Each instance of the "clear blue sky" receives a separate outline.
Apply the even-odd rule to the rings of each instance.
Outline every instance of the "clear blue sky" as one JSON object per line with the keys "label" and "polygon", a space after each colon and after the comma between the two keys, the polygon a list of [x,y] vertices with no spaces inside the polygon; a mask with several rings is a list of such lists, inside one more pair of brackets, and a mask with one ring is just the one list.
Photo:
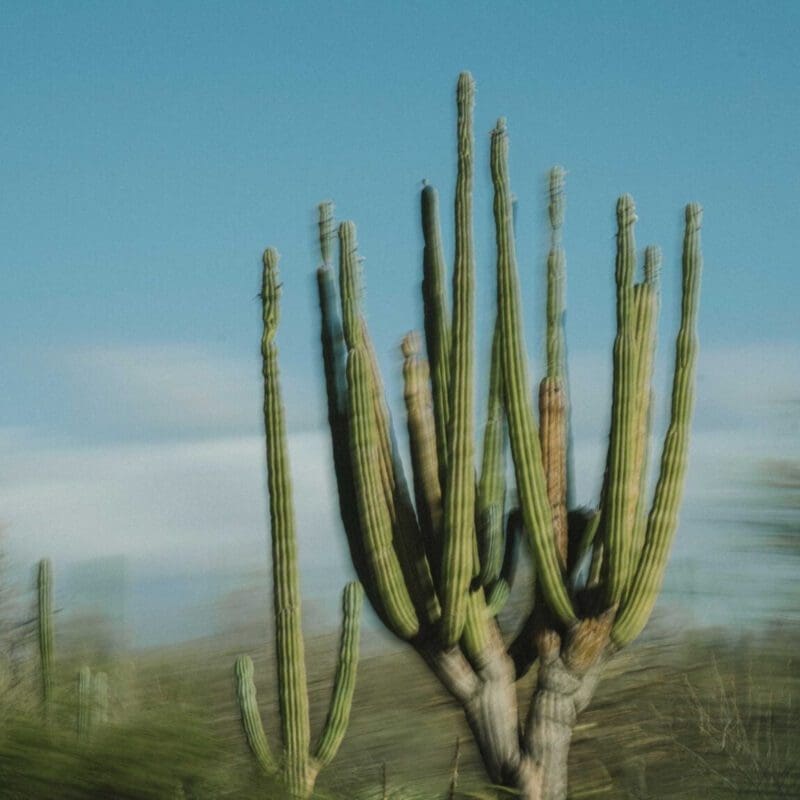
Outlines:
{"label": "clear blue sky", "polygon": [[[356,220],[365,263],[369,314],[385,370],[398,367],[394,349],[405,330],[419,324],[417,294],[421,245],[417,205],[422,178],[439,187],[448,230],[454,177],[454,88],[458,71],[469,68],[477,80],[475,205],[482,330],[487,330],[493,256],[487,134],[499,114],[509,118],[513,188],[519,199],[519,251],[527,283],[532,356],[543,250],[544,174],[554,162],[568,169],[569,332],[573,354],[608,353],[612,332],[612,255],[614,198],[632,192],[639,207],[639,244],[660,243],[664,251],[664,336],[673,326],[682,206],[692,199],[705,205],[705,265],[701,330],[704,352],[723,354],[707,370],[735,385],[754,382],[753,364],[783,377],[798,348],[800,188],[800,4],[793,2],[459,2],[204,2],[5,2],[0,17],[0,357],[3,368],[0,426],[9,456],[2,475],[18,477],[19,453],[39,452],[29,470],[49,464],[56,484],[68,495],[45,444],[67,450],[120,442],[203,441],[258,432],[258,319],[259,253],[268,244],[282,252],[284,320],[279,338],[292,426],[318,418],[318,365],[312,273],[316,263],[314,208],[321,199],[334,198],[339,217]],[[27,532],[28,487],[7,500],[9,531]],[[108,525],[76,509],[72,525]],[[716,408],[706,408],[707,427],[720,418]]]}

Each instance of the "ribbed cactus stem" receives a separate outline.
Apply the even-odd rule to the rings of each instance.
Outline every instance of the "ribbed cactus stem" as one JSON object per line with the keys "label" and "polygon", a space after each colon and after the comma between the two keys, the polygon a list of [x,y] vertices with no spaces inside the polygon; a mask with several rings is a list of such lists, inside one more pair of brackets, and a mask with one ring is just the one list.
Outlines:
{"label": "ribbed cactus stem", "polygon": [[449,412],[450,348],[450,327],[447,303],[445,276],[445,260],[440,228],[438,204],[438,194],[434,187],[426,185],[421,192],[421,211],[424,242],[422,291],[425,325],[426,347],[430,366],[436,435],[437,454],[440,472],[440,482],[444,483],[447,465],[448,451],[447,435]]}
{"label": "ribbed cactus stem", "polygon": [[647,622],[661,586],[671,544],[675,533],[687,462],[689,432],[694,398],[694,375],[697,350],[697,313],[702,262],[700,239],[702,208],[694,203],[687,206],[685,216],[686,223],[683,247],[681,321],[676,343],[670,422],[664,442],[659,476],[647,524],[644,546],[630,592],[612,630],[612,638],[619,647],[635,639]]}
{"label": "ribbed cactus stem", "polygon": [[645,282],[650,285],[655,285],[658,280],[661,268],[662,258],[661,250],[658,246],[652,245],[645,248],[645,259],[644,268]]}
{"label": "ribbed cactus stem", "polygon": [[567,562],[568,538],[566,497],[567,493],[567,440],[566,429],[567,407],[563,378],[548,376],[541,381],[539,393],[539,409],[541,453],[554,536],[561,566],[566,568]]}
{"label": "ribbed cactus stem", "polygon": [[636,215],[633,200],[628,194],[619,199],[617,206],[617,245],[616,268],[617,302],[617,333],[614,345],[612,419],[609,448],[606,506],[603,514],[607,514],[606,531],[607,568],[606,601],[609,606],[619,604],[623,598],[632,569],[632,532],[639,475],[634,474],[636,403],[636,363],[637,359],[633,285],[636,257],[634,230]]}
{"label": "ribbed cactus stem", "polygon": [[442,520],[442,501],[436,447],[436,436],[433,407],[430,388],[428,363],[419,355],[419,335],[411,331],[402,341],[404,392],[412,467],[414,479],[417,513],[428,556],[434,576],[440,575]]}
{"label": "ribbed cactus stem", "polygon": [[524,350],[517,269],[511,218],[511,196],[508,175],[508,139],[504,120],[500,120],[492,134],[491,163],[494,188],[494,210],[497,246],[498,311],[501,319],[505,401],[511,447],[524,524],[530,537],[541,587],[549,607],[564,624],[572,624],[577,620],[563,577],[555,541],[538,434],[528,399],[527,359]]}
{"label": "ribbed cactus stem", "polygon": [[519,549],[519,515],[517,509],[507,516],[503,560],[499,575],[487,592],[486,602],[489,613],[495,617],[504,607],[512,590],[517,568]]}
{"label": "ribbed cactus stem", "polygon": [[489,384],[487,419],[484,434],[481,470],[478,491],[478,540],[481,570],[480,574],[481,584],[487,587],[497,580],[502,566],[504,545],[503,522],[505,511],[505,421],[503,411],[502,350],[500,318],[495,323],[492,343]]}
{"label": "ribbed cactus stem", "polygon": [[92,708],[92,686],[91,671],[88,666],[83,666],[79,671],[77,678],[77,732],[79,740],[85,742],[89,737],[91,728]]}
{"label": "ribbed cactus stem", "polygon": [[548,377],[563,377],[565,365],[564,325],[563,321],[564,311],[565,255],[561,243],[561,228],[563,224],[565,203],[564,196],[564,183],[565,171],[557,166],[550,170],[549,192],[550,200],[548,209],[551,228],[550,250],[547,261],[546,345]]}
{"label": "ribbed cactus stem", "polygon": [[376,426],[372,401],[369,359],[363,347],[359,346],[350,351],[347,364],[347,375],[350,400],[350,422],[351,452],[361,528],[365,538],[364,547],[367,561],[381,599],[388,626],[400,638],[410,639],[419,631],[419,622],[394,549],[392,524],[375,468],[378,456]]}
{"label": "ribbed cactus stem", "polygon": [[37,627],[41,677],[41,700],[45,715],[49,714],[52,695],[53,679],[53,639],[52,614],[53,593],[52,578],[52,567],[49,559],[41,559],[38,565],[37,576]]}
{"label": "ribbed cactus stem", "polygon": [[636,563],[641,552],[646,518],[645,500],[649,455],[649,444],[652,416],[652,378],[655,355],[658,308],[658,276],[661,259],[660,249],[650,245],[645,252],[645,281],[634,286],[634,300],[636,351],[635,403],[633,476],[638,476],[638,486],[635,504],[632,563]]}
{"label": "ribbed cactus stem", "polygon": [[318,220],[320,253],[323,266],[329,266],[332,262],[332,241],[334,237],[334,210],[332,201],[326,201],[318,205]]}
{"label": "ribbed cactus stem", "polygon": [[345,588],[342,599],[343,619],[338,660],[333,692],[326,721],[315,751],[314,757],[320,768],[330,764],[338,751],[348,726],[356,680],[356,676],[359,653],[360,621],[361,608],[363,603],[363,590],[357,582],[351,582]]}
{"label": "ribbed cactus stem", "polygon": [[475,498],[473,443],[474,423],[473,417],[474,281],[474,263],[472,221],[473,143],[472,121],[474,100],[474,81],[469,73],[462,73],[459,77],[457,92],[458,167],[456,189],[455,220],[456,240],[453,285],[454,304],[451,349],[448,469],[444,494],[444,539],[442,605],[443,610],[442,635],[445,645],[454,645],[460,637],[466,620],[467,595],[475,570],[474,508]]}
{"label": "ribbed cactus stem", "polygon": [[357,248],[356,229],[354,222],[347,221],[340,224],[338,231],[340,251],[340,293],[342,308],[342,320],[344,336],[348,350],[352,349],[360,344],[362,339],[362,327],[360,315],[360,296],[361,292],[360,271]]}
{"label": "ribbed cactus stem", "polygon": [[276,625],[277,666],[281,728],[286,757],[289,785],[297,787],[304,784],[309,743],[309,718],[303,641],[301,630],[301,606],[297,565],[294,514],[282,400],[280,392],[277,350],[274,339],[279,319],[278,253],[270,247],[264,254],[262,287],[263,321],[262,351],[264,386],[264,412],[273,568],[273,597]]}
{"label": "ribbed cactus stem", "polygon": [[92,677],[92,695],[93,699],[92,716],[92,727],[95,728],[100,725],[107,724],[108,720],[108,705],[109,699],[108,678],[106,672],[98,671]]}
{"label": "ribbed cactus stem", "polygon": [[264,731],[257,704],[257,693],[254,682],[254,668],[252,660],[249,656],[244,655],[237,658],[235,666],[238,705],[248,745],[264,772],[273,775],[278,772],[278,765],[273,757]]}

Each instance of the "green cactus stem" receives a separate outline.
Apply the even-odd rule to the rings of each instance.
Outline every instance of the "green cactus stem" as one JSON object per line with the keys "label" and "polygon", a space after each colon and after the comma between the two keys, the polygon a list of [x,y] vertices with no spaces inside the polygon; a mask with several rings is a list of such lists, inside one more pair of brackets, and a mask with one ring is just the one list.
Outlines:
{"label": "green cactus stem", "polygon": [[421,193],[421,208],[424,243],[422,292],[424,312],[426,345],[431,374],[431,392],[433,400],[438,463],[440,470],[440,483],[444,483],[447,468],[448,450],[447,436],[449,413],[450,343],[450,330],[445,281],[445,259],[441,237],[438,206],[438,194],[433,186],[425,185]]}
{"label": "green cactus stem", "polygon": [[446,645],[454,645],[461,637],[466,619],[469,586],[476,573],[474,526],[474,507],[475,503],[473,421],[474,258],[472,236],[472,205],[473,141],[472,120],[474,100],[474,81],[469,73],[461,73],[457,90],[458,126],[458,166],[455,219],[456,237],[455,264],[453,280],[454,298],[451,349],[448,466],[444,490],[444,541],[442,579],[442,635]]}
{"label": "green cactus stem", "polygon": [[574,624],[577,620],[564,580],[555,539],[538,435],[527,395],[527,364],[522,337],[517,269],[511,217],[511,197],[508,176],[508,143],[505,121],[501,119],[492,133],[492,175],[495,189],[494,206],[497,245],[498,307],[502,323],[503,359],[506,405],[512,453],[525,528],[531,540],[540,585],[551,611],[565,624]]}

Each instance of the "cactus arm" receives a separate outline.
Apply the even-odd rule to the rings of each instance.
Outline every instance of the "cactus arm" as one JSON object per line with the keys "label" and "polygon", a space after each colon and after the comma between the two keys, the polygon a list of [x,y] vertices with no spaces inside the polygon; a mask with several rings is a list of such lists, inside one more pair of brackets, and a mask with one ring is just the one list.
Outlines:
{"label": "cactus arm", "polygon": [[52,567],[49,559],[41,559],[38,565],[37,578],[37,619],[41,677],[41,697],[44,714],[48,714],[52,695],[53,641],[52,612],[53,593],[52,584]]}
{"label": "cactus arm", "polygon": [[440,572],[442,502],[436,446],[435,418],[430,390],[428,364],[419,354],[419,337],[414,331],[404,337],[402,345],[404,392],[409,440],[417,510],[420,526],[433,575],[438,579]]}
{"label": "cactus arm", "polygon": [[658,312],[658,273],[661,259],[659,248],[651,246],[645,250],[645,280],[634,287],[634,310],[636,322],[636,358],[634,439],[635,449],[633,475],[640,477],[636,496],[632,540],[632,559],[635,564],[641,554],[646,524],[646,513],[645,506],[649,452],[649,443],[652,418],[652,379],[656,342],[656,323]]}
{"label": "cactus arm", "polygon": [[450,396],[448,468],[444,494],[444,541],[442,595],[442,636],[445,646],[452,646],[459,640],[465,624],[469,586],[475,573],[474,504],[475,487],[473,459],[473,354],[474,259],[472,236],[472,193],[473,147],[472,118],[474,99],[474,81],[469,73],[462,73],[459,77],[457,92],[458,120],[458,168],[456,190],[455,225],[456,231],[455,265],[453,278],[454,302],[450,374]]}
{"label": "cactus arm", "polygon": [[298,577],[294,519],[283,407],[280,392],[277,347],[274,340],[279,317],[278,253],[271,248],[265,251],[262,287],[263,321],[262,351],[264,386],[264,411],[273,569],[273,597],[276,626],[277,668],[282,737],[286,752],[290,783],[303,780],[309,744],[309,719],[303,639],[301,629],[301,606]]}
{"label": "cactus arm", "polygon": [[380,618],[383,619],[380,598],[367,565],[359,519],[350,450],[349,420],[347,414],[347,388],[345,372],[346,356],[341,321],[337,310],[338,299],[336,285],[332,270],[326,266],[317,270],[317,281],[321,319],[321,339],[330,432],[340,514],[347,539],[354,568],[371,604]]}
{"label": "cactus arm", "polygon": [[495,321],[491,355],[487,420],[484,435],[481,471],[478,489],[478,522],[477,527],[480,569],[480,580],[483,586],[487,587],[496,581],[502,568],[504,546],[503,523],[505,499],[505,438],[502,390],[502,362],[500,318]]}
{"label": "cactus arm", "polygon": [[546,377],[541,381],[539,391],[540,437],[543,465],[556,545],[562,567],[566,567],[568,543],[567,510],[568,406],[565,363],[564,301],[565,257],[560,241],[564,212],[563,181],[565,172],[556,166],[550,173],[550,191],[549,216],[551,228],[551,244],[547,262],[546,330]]}
{"label": "cactus arm", "polygon": [[278,766],[270,750],[258,709],[256,688],[254,682],[254,669],[252,660],[249,656],[243,655],[237,658],[235,665],[235,673],[237,689],[237,701],[248,745],[264,772],[270,775],[275,775],[278,771]]}
{"label": "cactus arm", "polygon": [[565,255],[561,243],[561,229],[564,217],[564,169],[557,166],[551,169],[549,176],[549,199],[548,212],[551,230],[547,264],[546,336],[546,354],[547,376],[552,377],[563,377],[566,359],[566,350],[564,326],[564,312]]}
{"label": "cactus arm", "polygon": [[633,472],[635,457],[635,409],[636,343],[633,301],[633,285],[636,257],[634,235],[636,216],[634,202],[628,194],[619,199],[617,206],[617,253],[616,258],[617,332],[614,347],[612,417],[610,437],[606,505],[603,513],[607,515],[606,537],[607,563],[607,579],[605,587],[605,599],[609,606],[619,604],[624,596],[632,569],[632,532],[638,483]]}
{"label": "cactus arm", "polygon": [[664,442],[659,476],[647,524],[645,542],[631,590],[612,631],[612,640],[619,646],[629,643],[640,633],[650,615],[661,586],[671,543],[675,533],[687,462],[688,442],[694,397],[694,375],[697,350],[697,312],[702,261],[700,238],[702,210],[698,204],[687,205],[682,264],[682,307],[680,328],[677,336],[670,422]]}
{"label": "cactus arm", "polygon": [[508,517],[505,534],[505,547],[502,566],[498,578],[489,589],[487,597],[487,607],[491,616],[497,616],[505,605],[511,592],[516,574],[519,557],[519,541],[520,535],[518,520],[518,513],[515,509]]}
{"label": "cactus arm", "polygon": [[568,515],[570,536],[568,562],[568,566],[570,577],[570,584],[574,589],[585,583],[588,578],[589,566],[594,550],[594,544],[600,521],[600,512],[596,510],[580,509],[573,509]]}
{"label": "cactus arm", "polygon": [[392,524],[375,469],[377,449],[374,413],[370,383],[369,359],[363,347],[359,345],[350,350],[347,365],[347,373],[350,402],[350,421],[351,453],[361,526],[365,539],[365,552],[386,617],[387,627],[400,638],[409,639],[414,637],[419,629],[419,622],[392,542]]}
{"label": "cactus arm", "polygon": [[542,459],[555,544],[561,568],[566,568],[567,562],[568,536],[566,498],[567,490],[566,481],[567,477],[566,394],[562,378],[548,375],[541,381],[539,390],[540,438]]}
{"label": "cactus arm", "polygon": [[332,201],[326,201],[319,204],[318,209],[318,218],[319,240],[321,261],[323,266],[329,266],[332,262],[332,250],[331,243],[335,236],[334,227],[334,209]]}
{"label": "cactus arm", "polygon": [[492,134],[492,174],[494,186],[494,209],[497,243],[498,309],[502,322],[502,344],[506,410],[512,452],[524,523],[532,544],[538,577],[548,605],[564,624],[573,624],[577,619],[563,579],[555,542],[539,443],[534,419],[527,397],[528,380],[522,333],[519,293],[511,218],[510,188],[508,178],[508,145],[505,124],[501,119]]}
{"label": "cactus arm", "polygon": [[447,438],[449,409],[450,330],[447,306],[445,279],[445,262],[440,230],[438,206],[438,192],[431,186],[424,186],[421,195],[421,211],[424,242],[422,291],[425,325],[426,348],[430,366],[436,437],[436,448],[440,473],[440,483],[444,484],[447,466],[448,450]]}
{"label": "cactus arm", "polygon": [[326,721],[315,751],[314,757],[320,767],[324,767],[333,760],[341,744],[348,725],[355,686],[359,652],[360,622],[363,593],[361,586],[356,582],[351,582],[345,588],[343,595],[343,620],[338,660],[333,692]]}
{"label": "cactus arm", "polygon": [[[361,290],[355,226],[352,222],[343,222],[339,228],[340,252],[340,277],[345,339],[351,355],[355,347],[363,353],[366,370],[359,374],[364,381],[370,405],[363,410],[373,419],[361,421],[369,428],[374,455],[368,470],[379,472],[377,481],[392,530],[389,540],[394,548],[406,587],[404,591],[411,599],[415,608],[415,618],[428,622],[438,618],[439,610],[421,536],[397,449],[388,407],[385,401],[381,377],[365,321],[360,310]],[[356,471],[356,483],[360,480]]]}
{"label": "cactus arm", "polygon": [[424,541],[410,494],[389,408],[385,398],[385,393],[376,355],[365,323],[362,317],[362,341],[369,357],[370,372],[376,427],[381,457],[382,474],[385,478],[384,489],[393,527],[395,549],[419,619],[432,624],[440,617],[441,609],[434,589],[430,566],[428,562]]}
{"label": "cactus arm", "polygon": [[[548,177],[548,191],[549,195],[548,214],[550,226],[550,250],[548,254],[548,304],[552,300],[556,301],[551,310],[548,305],[548,323],[554,326],[553,336],[548,336],[547,351],[548,374],[561,376],[565,407],[564,422],[565,459],[564,468],[565,491],[564,496],[566,510],[574,508],[574,460],[571,417],[570,388],[565,324],[566,320],[565,294],[566,290],[566,257],[562,242],[562,230],[566,207],[564,187],[566,172],[560,165],[551,168]],[[553,287],[555,291],[550,290],[550,272],[554,275]]]}

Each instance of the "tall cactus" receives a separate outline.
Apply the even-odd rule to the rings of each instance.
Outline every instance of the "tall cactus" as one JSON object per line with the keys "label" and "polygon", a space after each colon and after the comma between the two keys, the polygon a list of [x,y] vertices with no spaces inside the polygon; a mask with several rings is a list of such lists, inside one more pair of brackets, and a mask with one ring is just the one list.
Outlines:
{"label": "tall cactus", "polygon": [[[358,583],[348,583],[343,594],[344,618],[334,687],[324,728],[313,751],[310,746],[310,727],[298,576],[294,517],[283,407],[280,391],[277,348],[275,341],[279,320],[278,252],[270,248],[264,252],[262,286],[263,333],[261,345],[264,385],[264,412],[273,572],[273,595],[279,702],[283,751],[276,759],[270,750],[258,710],[252,659],[246,655],[239,656],[235,665],[238,704],[248,745],[263,771],[282,779],[292,797],[303,798],[311,795],[319,771],[333,759],[342,741],[349,719],[355,685],[359,643],[359,623],[363,592]],[[320,228],[324,251],[328,233],[322,219]]]}
{"label": "tall cactus", "polygon": [[[339,226],[340,313],[325,237],[318,281],[329,417],[341,513],[355,568],[379,617],[389,630],[412,645],[463,708],[490,777],[527,800],[562,800],[566,795],[567,752],[576,717],[590,700],[603,662],[642,631],[657,597],[675,530],[686,464],[692,404],[700,269],[700,206],[687,206],[680,330],[677,341],[671,418],[650,513],[646,513],[646,484],[660,256],[654,247],[646,251],[644,280],[636,283],[635,207],[627,194],[617,202],[617,331],[613,355],[613,391],[610,444],[599,507],[575,508],[573,498],[568,375],[564,324],[564,171],[557,167],[550,174],[550,250],[547,261],[546,370],[540,384],[538,422],[530,400],[508,163],[508,134],[502,118],[491,134],[491,159],[497,256],[497,305],[490,366],[488,414],[479,473],[474,460],[474,260],[472,244],[473,80],[464,72],[457,84],[457,168],[452,312],[448,309],[436,189],[426,184],[420,194],[424,243],[422,290],[426,360],[415,333],[403,339],[403,371],[415,504],[409,516],[406,483],[361,306],[362,290],[354,223]],[[497,617],[513,581],[515,541],[527,536],[534,561],[533,608],[507,647]],[[521,725],[514,681],[538,661],[538,680],[526,722]],[[513,458],[518,507],[507,502],[505,440]],[[333,231],[330,204],[322,204],[320,230]]]}

